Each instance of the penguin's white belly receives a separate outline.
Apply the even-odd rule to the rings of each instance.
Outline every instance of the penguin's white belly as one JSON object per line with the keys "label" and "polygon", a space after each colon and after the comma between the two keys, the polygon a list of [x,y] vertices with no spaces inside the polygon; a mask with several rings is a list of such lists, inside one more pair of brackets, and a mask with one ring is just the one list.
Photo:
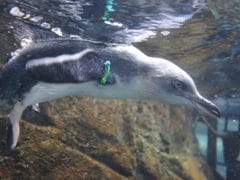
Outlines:
{"label": "penguin's white belly", "polygon": [[51,83],[39,82],[34,86],[31,89],[27,94],[26,92],[23,102],[22,102],[25,107],[31,105],[56,99],[67,96],[91,96],[105,98],[110,98],[125,99],[129,98],[134,99],[140,99],[148,97],[145,85],[142,81],[134,80],[128,83],[118,83],[111,85],[101,85],[96,82],[74,83]]}

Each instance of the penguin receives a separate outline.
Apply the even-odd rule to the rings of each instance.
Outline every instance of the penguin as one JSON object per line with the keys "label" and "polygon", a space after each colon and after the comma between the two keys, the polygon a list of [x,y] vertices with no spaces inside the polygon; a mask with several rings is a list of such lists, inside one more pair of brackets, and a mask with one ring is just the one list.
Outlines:
{"label": "penguin", "polygon": [[220,117],[220,112],[217,106],[199,93],[193,80],[188,73],[170,61],[162,58],[151,57],[146,55],[134,46],[121,44],[109,44],[85,40],[61,39],[53,39],[34,43],[24,48],[8,61],[4,66],[0,79],[0,101],[5,102],[14,99],[18,99],[9,115],[7,125],[7,143],[9,150],[14,150],[18,141],[20,131],[19,124],[23,111],[29,106],[35,106],[36,104],[49,101],[67,96],[88,96],[104,98],[127,99],[156,99],[164,103],[187,105],[191,107],[195,107],[216,117]]}

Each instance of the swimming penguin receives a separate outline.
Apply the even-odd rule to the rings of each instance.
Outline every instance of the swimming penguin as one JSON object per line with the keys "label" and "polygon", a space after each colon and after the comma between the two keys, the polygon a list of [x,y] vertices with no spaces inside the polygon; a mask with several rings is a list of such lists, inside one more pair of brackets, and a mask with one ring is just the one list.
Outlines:
{"label": "swimming penguin", "polygon": [[29,106],[67,96],[91,96],[104,98],[135,99],[156,99],[162,102],[194,106],[215,116],[220,117],[220,112],[216,105],[200,95],[192,79],[186,72],[176,65],[166,59],[150,57],[131,45],[111,44],[81,40],[62,40],[51,40],[34,43],[23,49],[6,63],[1,74],[0,85],[0,100],[3,102],[14,98],[18,100],[9,115],[7,126],[7,141],[8,147],[11,151],[16,147],[20,131],[19,124],[23,111]]}

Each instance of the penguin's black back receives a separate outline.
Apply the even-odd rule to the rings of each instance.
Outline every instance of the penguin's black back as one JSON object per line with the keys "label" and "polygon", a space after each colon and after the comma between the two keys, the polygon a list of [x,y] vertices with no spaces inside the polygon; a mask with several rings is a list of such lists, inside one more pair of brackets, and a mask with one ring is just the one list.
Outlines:
{"label": "penguin's black back", "polygon": [[1,75],[0,86],[0,100],[2,101],[10,99],[17,95],[21,97],[24,93],[30,90],[32,86],[34,86],[39,80],[30,75],[26,71],[25,67],[27,62],[34,59],[39,59],[45,57],[55,57],[61,54],[73,54],[81,51],[87,48],[93,49],[98,47],[104,48],[106,45],[102,43],[93,43],[88,41],[70,40],[63,40],[59,39],[61,40],[56,40],[42,41],[35,43],[31,44],[30,46],[23,49],[15,56],[10,59],[8,63],[6,63],[4,67]]}
{"label": "penguin's black back", "polygon": [[[127,81],[137,74],[148,71],[148,66],[140,65],[123,54],[104,50],[109,48],[109,46],[117,46],[113,44],[107,44],[99,42],[95,42],[78,40],[53,39],[55,40],[42,41],[32,44],[28,47],[23,49],[5,65],[2,73],[0,87],[0,100],[5,100],[10,99],[18,95],[21,97],[24,93],[28,91],[39,81],[51,83],[79,83],[94,80],[99,80],[104,73],[105,69],[103,65],[104,61],[109,60],[112,62],[111,69],[111,74],[109,78],[110,84],[115,83],[116,79],[120,80]],[[92,49],[93,51],[82,58],[81,61],[74,65],[73,62],[68,62],[64,64],[53,65],[49,66],[34,68],[26,71],[26,64],[32,60],[48,57],[56,57],[60,55],[69,55],[78,53],[87,49]]]}

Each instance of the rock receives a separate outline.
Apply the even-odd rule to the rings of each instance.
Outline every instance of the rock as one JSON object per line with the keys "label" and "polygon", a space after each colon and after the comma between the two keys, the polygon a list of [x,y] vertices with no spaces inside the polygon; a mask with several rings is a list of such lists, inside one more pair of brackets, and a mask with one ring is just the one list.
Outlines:
{"label": "rock", "polygon": [[[192,125],[191,116],[188,110],[181,108],[163,105],[158,102],[150,101],[110,100],[105,100],[93,98],[84,98],[68,97],[48,103],[41,104],[41,111],[44,119],[46,114],[53,122],[47,123],[33,111],[27,111],[21,123],[21,129],[22,133],[19,141],[18,152],[18,163],[22,163],[25,170],[18,172],[22,178],[41,176],[42,177],[58,179],[65,178],[78,178],[123,179],[196,179],[200,178],[209,179],[213,179],[211,173],[198,152],[192,130]],[[10,177],[15,175],[12,173],[20,167],[11,162],[12,166],[8,172]],[[0,167],[4,166],[0,162]],[[35,123],[33,120],[40,121]]]}

